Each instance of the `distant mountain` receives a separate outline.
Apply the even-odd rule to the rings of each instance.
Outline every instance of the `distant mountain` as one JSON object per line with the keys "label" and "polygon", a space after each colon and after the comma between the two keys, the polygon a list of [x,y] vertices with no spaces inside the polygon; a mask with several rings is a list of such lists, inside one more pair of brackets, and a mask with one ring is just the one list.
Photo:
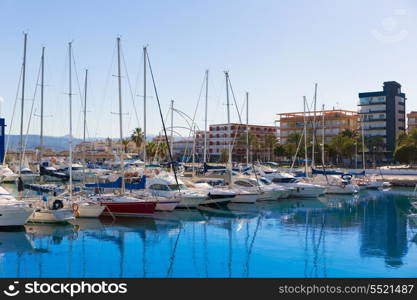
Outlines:
{"label": "distant mountain", "polygon": [[[67,136],[58,137],[52,136],[44,136],[43,141],[44,139],[44,147],[57,151],[67,150],[69,147],[69,137]],[[14,150],[19,149],[20,139],[20,135],[10,135],[6,137],[6,143],[9,142],[9,149]],[[27,135],[27,149],[34,149],[39,146],[40,140],[40,135]],[[82,139],[73,138],[73,144],[81,143]]]}
{"label": "distant mountain", "polygon": [[[59,137],[53,136],[44,136],[44,147],[57,151],[61,151],[69,149],[69,136],[63,136]],[[7,135],[6,138],[6,144],[9,138],[9,150],[18,150],[20,142],[20,135]],[[40,139],[40,135],[27,135],[27,149],[32,150],[39,146]],[[83,139],[75,138],[73,140],[73,145],[75,145],[83,141],[81,140]],[[90,138],[86,140],[89,141],[102,140],[106,138]],[[146,140],[150,140],[156,135],[150,135]],[[114,141],[119,139],[113,138]]]}

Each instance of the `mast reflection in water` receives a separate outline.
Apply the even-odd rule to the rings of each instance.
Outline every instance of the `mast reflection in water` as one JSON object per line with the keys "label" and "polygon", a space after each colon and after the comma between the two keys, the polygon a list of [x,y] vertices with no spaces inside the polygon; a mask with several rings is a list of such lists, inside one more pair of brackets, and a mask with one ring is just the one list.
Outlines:
{"label": "mast reflection in water", "polygon": [[156,213],[153,218],[133,219],[81,219],[68,226],[28,224],[19,231],[0,231],[0,276],[5,277],[382,277],[416,276],[417,262],[415,227],[406,219],[411,203],[407,197],[392,193],[365,192],[357,196],[334,196],[317,199],[299,199],[271,202],[261,202],[254,205],[230,205],[226,208],[207,208],[200,210],[176,210],[171,213]]}

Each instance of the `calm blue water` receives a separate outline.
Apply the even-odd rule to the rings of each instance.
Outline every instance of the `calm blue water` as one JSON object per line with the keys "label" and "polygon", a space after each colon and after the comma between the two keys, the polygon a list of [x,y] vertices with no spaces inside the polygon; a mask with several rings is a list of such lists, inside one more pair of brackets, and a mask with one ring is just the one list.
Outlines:
{"label": "calm blue water", "polygon": [[358,196],[332,196],[319,199],[293,200],[259,203],[255,205],[234,205],[226,209],[213,209],[213,211],[183,210],[172,213],[159,213],[154,218],[132,219],[121,219],[115,222],[110,219],[94,220],[80,220],[74,225],[61,226],[51,225],[29,225],[19,232],[0,232],[0,277],[308,277],[415,277],[417,268],[417,230],[406,217],[410,206],[408,197],[376,192],[363,192]]}

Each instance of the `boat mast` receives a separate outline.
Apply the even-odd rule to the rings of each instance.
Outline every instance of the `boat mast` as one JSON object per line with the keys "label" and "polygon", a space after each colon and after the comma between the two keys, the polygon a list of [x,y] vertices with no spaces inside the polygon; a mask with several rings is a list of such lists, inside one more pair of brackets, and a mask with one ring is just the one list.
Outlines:
{"label": "boat mast", "polygon": [[315,167],[315,144],[316,126],[316,112],[317,94],[317,83],[315,83],[314,103],[313,126],[312,147],[312,159],[311,166],[314,167]]}
{"label": "boat mast", "polygon": [[246,92],[246,161],[247,167],[249,164],[249,94],[250,93]]}
{"label": "boat mast", "polygon": [[232,167],[232,150],[231,145],[232,141],[231,136],[231,128],[230,117],[229,90],[229,75],[228,71],[225,71],[226,89],[226,95],[227,105],[226,103],[227,109],[227,116],[228,132],[228,136],[229,140],[228,145],[228,166],[227,166],[230,172],[230,176],[231,175]]}
{"label": "boat mast", "polygon": [[204,137],[203,162],[206,163],[207,163],[207,138],[208,122],[207,118],[208,114],[208,82],[209,70],[207,69],[205,73],[206,84],[205,99],[205,122]]}
{"label": "boat mast", "polygon": [[[174,100],[171,100],[171,109],[170,107],[171,115],[171,137],[170,135],[171,143],[170,145],[171,149],[171,153],[173,153],[173,146],[174,142],[173,137],[174,130],[173,126],[174,110]],[[171,167],[173,167],[172,165]]]}
{"label": "boat mast", "polygon": [[68,43],[69,66],[69,94],[68,92],[69,100],[69,199],[71,202],[72,198],[72,179],[73,181],[72,174],[72,42]]}
{"label": "boat mast", "polygon": [[325,154],[324,150],[325,140],[325,106],[323,103],[322,108],[322,141],[322,163],[324,169],[325,159]]}
{"label": "boat mast", "polygon": [[[83,143],[85,147],[86,143],[86,129],[87,125],[86,120],[87,120],[86,116],[87,110],[87,97],[88,77],[88,69],[86,69],[85,72],[84,91],[84,112],[83,110],[84,117],[83,136]],[[86,157],[85,155],[86,149],[84,149],[83,154],[83,161],[84,165],[83,167],[83,171],[84,183],[86,180],[85,169]]]}
{"label": "boat mast", "polygon": [[365,152],[365,144],[364,133],[363,118],[363,114],[361,117],[361,127],[362,143],[362,159],[363,171],[367,170],[366,169]]}
{"label": "boat mast", "polygon": [[[118,88],[119,108],[119,114],[120,144],[122,148],[123,132],[122,113],[123,113],[122,108],[122,101],[121,80],[121,65],[120,44],[120,37],[118,37],[117,40],[117,44],[118,64]],[[124,158],[123,149],[122,149],[121,154],[121,159],[122,179],[121,192],[123,195],[125,187],[124,168]]]}
{"label": "boat mast", "polygon": [[304,95],[303,99],[304,109],[304,138],[305,162],[305,176],[308,177],[308,175],[307,171],[308,165],[307,158],[308,160],[307,149],[307,130],[306,113],[306,98]]}
{"label": "boat mast", "polygon": [[26,67],[26,60],[27,40],[27,33],[24,33],[24,49],[23,53],[22,74],[22,82],[21,103],[21,111],[20,138],[20,149],[19,170],[19,176],[21,176],[21,172],[23,159],[23,147],[24,149],[23,142],[23,131],[24,121],[23,123],[24,117],[24,111],[25,91],[25,87]]}
{"label": "boat mast", "polygon": [[145,167],[146,165],[146,147],[147,141],[146,122],[146,106],[147,96],[146,91],[147,93],[146,86],[146,79],[147,55],[147,46],[143,46],[143,56],[144,60],[143,62],[144,66],[143,73],[144,71],[143,94],[144,108],[143,106],[144,114],[143,133],[143,159],[145,163]]}
{"label": "boat mast", "polygon": [[41,120],[40,125],[40,141],[39,156],[39,160],[43,159],[42,158],[43,148],[43,130],[44,106],[44,57],[45,47],[42,47],[41,64],[41,98],[40,117]]}

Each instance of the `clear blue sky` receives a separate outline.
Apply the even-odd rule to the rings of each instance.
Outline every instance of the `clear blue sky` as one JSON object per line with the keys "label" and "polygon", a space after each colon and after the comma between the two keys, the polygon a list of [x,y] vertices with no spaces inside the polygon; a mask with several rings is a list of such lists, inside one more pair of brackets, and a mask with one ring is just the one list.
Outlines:
{"label": "clear blue sky", "polygon": [[[229,70],[234,90],[240,106],[243,102],[245,90],[250,92],[250,122],[259,124],[272,125],[278,112],[302,111],[302,98],[305,94],[311,101],[315,82],[319,84],[318,105],[356,110],[357,92],[380,90],[383,81],[395,80],[401,83],[408,99],[407,110],[417,109],[417,22],[415,1],[369,0],[365,1],[297,0],[243,1],[225,0],[199,1],[128,1],[42,0],[36,1],[0,0],[0,96],[5,99],[1,111],[10,123],[21,63],[23,31],[28,31],[28,65],[25,121],[27,122],[34,92],[42,45],[46,46],[46,77],[45,114],[53,116],[45,118],[45,135],[64,135],[68,133],[67,66],[67,43],[72,40],[81,85],[84,69],[88,66],[90,74],[88,114],[88,129],[90,137],[118,136],[117,110],[116,62],[113,56],[117,34],[121,35],[124,54],[134,96],[142,94],[142,46],[148,43],[163,110],[165,115],[173,98],[177,108],[189,114],[193,114],[206,68],[210,70],[209,123],[226,122],[226,113],[223,70]],[[134,97],[139,121],[134,111],[126,74],[123,79],[124,110],[128,112],[124,117],[124,131],[127,136],[142,120],[142,98]],[[157,133],[161,127],[154,97],[149,102],[148,133]],[[82,124],[79,92],[75,80],[74,115],[75,136],[82,136]],[[30,133],[39,133],[39,117],[33,117]],[[202,101],[196,119],[202,127],[204,115]],[[176,115],[175,124],[182,127],[184,123]],[[39,93],[35,100],[35,108],[39,111]],[[16,120],[12,132],[19,132]],[[237,114],[233,112],[233,121],[237,121]]]}

